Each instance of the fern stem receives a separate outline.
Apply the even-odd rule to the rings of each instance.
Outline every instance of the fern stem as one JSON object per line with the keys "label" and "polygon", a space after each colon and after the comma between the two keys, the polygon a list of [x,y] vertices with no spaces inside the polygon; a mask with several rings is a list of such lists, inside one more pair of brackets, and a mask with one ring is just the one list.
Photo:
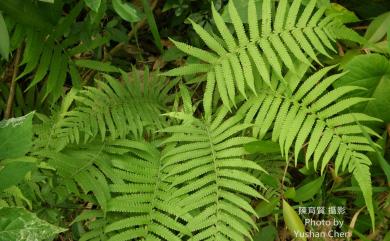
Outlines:
{"label": "fern stem", "polygon": [[[210,145],[211,152],[213,157],[213,162],[214,172],[216,177],[215,180],[217,188],[216,189],[216,202],[215,200],[216,206],[216,220],[219,220],[219,206],[218,208],[219,200],[219,192],[218,186],[219,188],[218,179],[218,174],[217,176],[218,170],[216,164],[216,156],[217,154],[211,138],[211,134],[208,126],[206,124],[205,128]],[[218,233],[218,221],[215,225],[216,233]]]}
{"label": "fern stem", "polygon": [[11,117],[12,109],[15,95],[16,85],[17,78],[19,70],[18,66],[20,61],[22,49],[22,47],[21,47],[17,49],[17,50],[14,62],[14,68],[11,83],[10,90],[7,102],[6,109],[4,116],[5,119],[7,119]]}

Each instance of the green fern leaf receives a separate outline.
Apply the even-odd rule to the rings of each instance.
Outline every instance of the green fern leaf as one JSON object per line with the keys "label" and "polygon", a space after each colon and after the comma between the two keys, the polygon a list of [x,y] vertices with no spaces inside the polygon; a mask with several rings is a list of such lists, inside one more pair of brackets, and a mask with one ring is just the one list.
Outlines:
{"label": "green fern leaf", "polygon": [[[249,28],[249,39],[233,1],[229,3],[228,9],[234,28],[233,35],[219,14],[212,5],[213,18],[223,42],[221,45],[219,37],[211,35],[199,25],[192,22],[194,28],[197,33],[210,49],[210,51],[202,50],[183,43],[174,42],[180,50],[204,62],[200,70],[196,70],[197,66],[188,67],[181,67],[168,71],[165,75],[184,75],[205,72],[209,73],[214,72],[218,88],[219,96],[225,106],[229,108],[236,105],[236,92],[246,98],[247,88],[256,94],[259,91],[255,88],[263,82],[271,86],[270,76],[273,72],[279,80],[284,81],[283,77],[285,70],[295,70],[295,62],[300,62],[308,64],[313,60],[320,64],[317,53],[330,57],[328,50],[335,51],[332,43],[337,39],[346,39],[361,43],[362,38],[346,27],[333,15],[324,17],[325,7],[316,10],[316,0],[311,0],[305,7],[300,0],[294,0],[290,8],[287,0],[279,1],[274,16],[272,16],[273,0],[263,0],[262,12],[261,33],[257,19],[255,0],[250,0],[248,4]],[[213,95],[209,90],[207,98],[208,103]],[[222,68],[225,74],[219,73]],[[234,81],[232,81],[232,72],[234,76]],[[214,81],[209,77],[207,81]]]}
{"label": "green fern leaf", "polygon": [[[253,138],[235,136],[240,132],[247,129],[250,125],[240,123],[244,117],[239,114],[226,119],[229,110],[223,107],[210,119],[205,121],[193,118],[173,129],[169,127],[164,132],[172,132],[169,143],[174,143],[174,147],[167,150],[163,155],[163,161],[169,177],[173,180],[172,187],[176,188],[172,198],[178,199],[179,204],[183,210],[196,214],[186,225],[195,234],[190,240],[201,240],[205,239],[214,240],[228,240],[232,238],[236,240],[245,240],[244,236],[251,239],[250,229],[256,227],[250,216],[254,211],[244,197],[263,198],[252,185],[263,187],[262,183],[246,170],[255,170],[264,171],[260,166],[241,157],[247,152],[242,148],[242,144],[252,142]],[[184,134],[193,137],[192,142],[173,137]],[[183,129],[181,133],[173,130]]]}
{"label": "green fern leaf", "polygon": [[[175,199],[171,200],[170,189],[170,185],[166,179],[167,175],[163,168],[163,163],[160,152],[154,145],[148,143],[125,140],[119,140],[109,144],[112,146],[127,149],[127,153],[123,158],[112,160],[115,173],[123,173],[122,176],[124,183],[114,183],[110,185],[110,190],[113,197],[108,203],[108,212],[120,212],[123,218],[118,219],[106,226],[105,230],[110,236],[109,241],[116,241],[143,238],[147,240],[183,240],[179,237],[190,233],[183,224],[188,221],[189,217],[182,210]],[[130,164],[126,157],[132,159]],[[177,216],[180,212],[184,216]]]}
{"label": "green fern leaf", "polygon": [[[245,123],[255,122],[253,135],[263,137],[270,127],[269,122],[273,123],[272,137],[274,141],[278,140],[283,154],[288,158],[288,152],[294,143],[295,163],[301,148],[308,142],[305,156],[306,166],[310,166],[308,161],[313,160],[314,168],[319,169],[323,172],[327,164],[334,157],[336,174],[339,169],[346,170],[355,174],[355,170],[366,172],[371,162],[364,153],[374,151],[363,134],[363,130],[371,135],[378,135],[367,126],[360,126],[356,121],[363,122],[378,121],[378,119],[359,113],[344,113],[352,106],[370,99],[357,97],[343,98],[346,94],[361,88],[351,87],[346,86],[337,88],[327,93],[327,88],[344,74],[336,74],[325,78],[325,74],[333,67],[326,67],[307,78],[302,78],[303,72],[284,76],[293,91],[291,95],[286,93],[283,83],[279,83],[278,87],[274,90],[265,88],[258,96],[251,97],[241,108],[240,113],[246,113]],[[371,189],[369,177],[365,172],[359,181],[362,191],[367,191],[369,195]],[[259,126],[263,127],[266,119],[268,123],[260,135]],[[373,202],[369,197],[365,196],[366,202]],[[372,206],[372,203],[367,203],[367,206]],[[369,211],[371,216],[372,209]]]}
{"label": "green fern leaf", "polygon": [[[98,136],[104,141],[108,136],[109,139],[124,138],[130,134],[138,139],[144,133],[154,131],[167,125],[164,119],[161,115],[161,112],[167,109],[165,105],[174,99],[168,92],[178,80],[174,80],[167,85],[163,79],[157,77],[158,73],[154,73],[149,77],[149,73],[147,69],[143,74],[145,78],[141,80],[138,73],[134,69],[131,80],[124,73],[125,84],[123,85],[117,80],[105,74],[107,82],[101,81],[97,81],[97,87],[88,87],[76,93],[74,92],[70,93],[71,97],[76,103],[76,107],[70,110],[63,111],[55,122],[51,124],[49,140],[45,139],[49,145],[52,140],[61,140],[62,146],[72,143],[86,142],[91,140]],[[52,147],[56,147],[55,141],[53,143]]]}

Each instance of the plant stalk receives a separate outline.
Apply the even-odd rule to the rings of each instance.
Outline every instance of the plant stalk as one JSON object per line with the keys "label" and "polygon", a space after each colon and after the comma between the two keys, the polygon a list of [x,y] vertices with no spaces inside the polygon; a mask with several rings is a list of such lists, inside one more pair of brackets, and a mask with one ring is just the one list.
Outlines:
{"label": "plant stalk", "polygon": [[14,66],[11,83],[10,90],[7,102],[6,109],[4,116],[5,119],[9,119],[11,117],[13,104],[15,95],[16,83],[19,70],[18,66],[20,61],[21,56],[22,48],[18,48],[16,54],[14,62]]}

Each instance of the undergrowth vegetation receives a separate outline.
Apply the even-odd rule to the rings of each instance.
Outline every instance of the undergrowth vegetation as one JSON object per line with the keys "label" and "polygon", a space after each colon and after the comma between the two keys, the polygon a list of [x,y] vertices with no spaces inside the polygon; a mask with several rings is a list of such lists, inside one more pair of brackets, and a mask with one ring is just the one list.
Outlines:
{"label": "undergrowth vegetation", "polygon": [[134,240],[238,240],[390,240],[390,166],[389,162],[390,110],[390,11],[387,1],[361,1],[371,8],[324,0],[232,0],[228,1],[152,0],[123,1],[119,0],[1,0],[0,5],[0,124],[0,241],[39,240],[107,240],[111,241]]}

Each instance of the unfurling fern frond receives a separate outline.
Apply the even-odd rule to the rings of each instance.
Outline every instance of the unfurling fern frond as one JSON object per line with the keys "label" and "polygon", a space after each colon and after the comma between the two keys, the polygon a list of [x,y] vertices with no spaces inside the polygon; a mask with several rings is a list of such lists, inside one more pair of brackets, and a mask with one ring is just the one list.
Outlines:
{"label": "unfurling fern frond", "polygon": [[[173,76],[201,73],[207,73],[206,102],[209,106],[216,86],[223,103],[229,108],[236,103],[235,99],[237,92],[245,97],[247,88],[256,94],[261,83],[255,81],[259,78],[270,86],[270,77],[273,71],[283,81],[284,66],[290,70],[295,70],[294,62],[302,62],[308,64],[313,60],[320,63],[315,54],[320,53],[329,57],[328,50],[334,50],[332,43],[337,39],[348,39],[359,42],[362,38],[356,33],[341,24],[335,15],[323,16],[326,8],[325,6],[319,9],[315,8],[317,0],[312,0],[305,6],[301,5],[301,0],[294,0],[290,6],[287,0],[280,0],[277,6],[274,19],[271,13],[274,4],[273,0],[263,0],[261,26],[259,27],[256,8],[254,0],[249,0],[248,9],[248,19],[249,37],[232,1],[228,5],[229,14],[233,24],[236,37],[232,35],[219,13],[212,7],[214,20],[223,40],[217,39],[196,23],[192,23],[195,31],[202,39],[210,49],[210,51],[203,50],[183,43],[174,41],[177,47],[184,52],[204,62],[200,64],[191,64],[168,71],[164,75]],[[205,109],[206,113],[211,110]]]}
{"label": "unfurling fern frond", "polygon": [[367,151],[373,151],[368,139],[363,135],[363,130],[372,135],[377,135],[373,130],[366,126],[361,126],[357,122],[381,121],[361,113],[348,113],[349,108],[356,104],[370,100],[366,98],[355,97],[347,98],[342,98],[353,91],[361,89],[361,87],[347,86],[340,87],[330,91],[326,91],[342,74],[338,74],[323,78],[333,67],[323,68],[309,77],[303,78],[308,66],[300,65],[295,74],[290,72],[286,77],[292,94],[287,94],[284,85],[275,79],[272,83],[272,88],[265,88],[255,97],[250,98],[242,107],[240,111],[244,111],[246,116],[245,123],[254,123],[253,136],[263,138],[273,124],[272,139],[279,142],[282,152],[287,156],[289,150],[295,141],[294,153],[296,162],[299,153],[305,142],[308,143],[305,157],[307,166],[309,166],[308,161],[312,159],[314,164],[314,168],[320,167],[322,173],[331,159],[335,157],[335,170],[347,170],[354,174],[363,192],[369,212],[373,216],[371,181],[368,167],[371,163],[368,157],[363,153]]}
{"label": "unfurling fern frond", "polygon": [[97,87],[87,87],[74,96],[76,104],[75,108],[62,114],[62,116],[52,129],[52,138],[62,139],[66,143],[79,143],[80,139],[86,141],[99,135],[103,141],[108,135],[109,139],[123,138],[131,133],[134,137],[138,138],[147,132],[150,132],[166,126],[166,122],[160,114],[168,109],[166,107],[168,102],[172,101],[173,96],[169,95],[169,91],[176,82],[172,80],[168,85],[164,80],[166,79],[157,77],[156,74],[149,74],[149,70],[145,70],[142,80],[134,70],[130,80],[125,74],[123,84],[117,80],[107,75],[103,75],[107,81],[97,81]]}
{"label": "unfurling fern frond", "polygon": [[[163,168],[163,164],[159,150],[152,144],[127,140],[118,140],[110,144],[110,150],[124,155],[112,160],[112,165],[114,166],[113,173],[124,181],[121,183],[115,183],[110,185],[110,190],[113,197],[108,204],[108,211],[122,214],[120,219],[112,222],[104,229],[111,237],[108,241],[119,241],[144,239],[147,240],[157,240],[180,241],[188,232],[185,224],[191,217],[183,212],[176,200],[169,197],[172,191],[165,172]],[[178,216],[181,212],[182,216]]]}
{"label": "unfurling fern frond", "polygon": [[191,240],[246,240],[245,237],[251,238],[250,230],[257,227],[250,215],[257,216],[248,201],[248,197],[263,198],[255,188],[255,186],[263,186],[261,182],[250,174],[249,170],[256,170],[265,171],[254,162],[242,158],[246,153],[242,145],[254,140],[250,137],[237,137],[237,134],[248,128],[251,124],[241,124],[243,117],[238,115],[226,119],[228,111],[224,106],[211,122],[198,119],[187,113],[170,113],[171,116],[183,120],[183,124],[166,128],[164,132],[172,133],[172,136],[165,140],[162,144],[174,145],[163,154],[164,164],[169,176],[173,178],[172,185],[176,190],[171,196],[179,198],[177,205],[181,206],[183,211],[191,213],[195,216],[187,225],[194,235]]}

